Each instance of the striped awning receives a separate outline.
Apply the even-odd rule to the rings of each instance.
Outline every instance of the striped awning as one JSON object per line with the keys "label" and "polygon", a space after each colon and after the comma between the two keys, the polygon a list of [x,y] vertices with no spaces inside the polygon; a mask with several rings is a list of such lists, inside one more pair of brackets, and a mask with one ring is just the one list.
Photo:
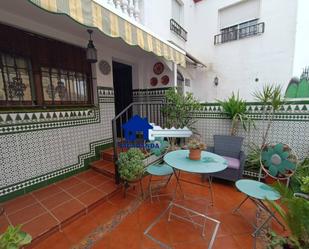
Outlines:
{"label": "striped awning", "polygon": [[91,28],[97,28],[105,34],[111,37],[120,37],[128,44],[133,46],[136,45],[146,51],[151,52],[158,56],[161,56],[168,60],[185,67],[186,63],[185,53],[178,49],[150,34],[146,31],[121,17],[108,9],[91,0],[27,0],[35,5],[47,11],[54,13],[67,15],[77,22]]}

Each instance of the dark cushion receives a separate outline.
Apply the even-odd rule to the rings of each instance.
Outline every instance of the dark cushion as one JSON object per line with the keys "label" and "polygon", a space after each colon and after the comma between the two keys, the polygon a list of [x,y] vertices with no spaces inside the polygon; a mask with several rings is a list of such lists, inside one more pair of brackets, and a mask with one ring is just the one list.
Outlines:
{"label": "dark cushion", "polygon": [[222,135],[214,135],[214,153],[219,155],[224,156],[235,158],[239,158],[239,156],[243,142],[243,137],[234,136]]}

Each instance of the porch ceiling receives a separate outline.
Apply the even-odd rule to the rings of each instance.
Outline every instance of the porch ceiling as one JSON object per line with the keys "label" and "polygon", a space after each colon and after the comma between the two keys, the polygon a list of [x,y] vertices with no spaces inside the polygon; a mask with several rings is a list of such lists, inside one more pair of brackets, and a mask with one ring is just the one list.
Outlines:
{"label": "porch ceiling", "polygon": [[108,9],[91,0],[79,0],[71,1],[67,0],[63,1],[37,0],[24,0],[46,11],[56,14],[63,14],[69,17],[76,22],[86,27],[95,28],[99,30],[106,35],[111,37],[120,38],[128,44],[133,46],[137,46],[146,51],[151,52],[158,56],[163,57],[167,60],[172,61],[185,67],[185,52],[175,47],[171,44],[149,33],[141,26],[135,24],[125,19]]}

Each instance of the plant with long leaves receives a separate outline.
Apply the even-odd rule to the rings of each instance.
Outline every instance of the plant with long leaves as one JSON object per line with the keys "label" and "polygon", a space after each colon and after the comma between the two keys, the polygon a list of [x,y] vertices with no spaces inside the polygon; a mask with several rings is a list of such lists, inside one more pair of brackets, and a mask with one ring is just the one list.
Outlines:
{"label": "plant with long leaves", "polygon": [[[289,230],[290,234],[288,237],[283,237],[278,235],[273,232],[271,234],[271,240],[273,241],[268,244],[268,249],[282,248],[283,249],[287,248],[294,249],[304,249],[309,248],[309,201],[303,198],[294,196],[293,191],[284,185],[279,183],[274,186],[275,190],[279,192],[281,196],[281,205],[276,202],[272,201],[267,201],[270,206],[275,210],[282,219],[286,225]],[[274,243],[275,240],[278,243]]]}
{"label": "plant with long leaves", "polygon": [[[282,87],[278,85],[264,85],[261,91],[254,91],[253,95],[256,100],[262,103],[263,129],[262,144],[261,148],[262,147],[266,144],[268,139],[269,133],[273,120],[275,112],[279,110],[283,103],[282,91]],[[267,119],[267,124],[265,128],[265,122]]]}
{"label": "plant with long leaves", "polygon": [[246,102],[242,99],[239,96],[239,92],[236,96],[233,91],[231,98],[230,96],[227,100],[222,101],[218,100],[218,102],[221,106],[223,110],[224,114],[232,120],[232,124],[230,134],[234,136],[238,133],[239,124],[241,124],[244,130],[247,131],[249,130],[251,126],[255,126],[255,124],[253,120],[247,115],[246,110]]}

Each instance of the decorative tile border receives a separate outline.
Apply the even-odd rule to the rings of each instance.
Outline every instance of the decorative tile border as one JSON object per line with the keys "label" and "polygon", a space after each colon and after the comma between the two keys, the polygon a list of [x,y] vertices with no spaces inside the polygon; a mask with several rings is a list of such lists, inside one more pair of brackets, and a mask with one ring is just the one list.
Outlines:
{"label": "decorative tile border", "polygon": [[113,103],[115,102],[114,97],[114,92],[113,88],[109,87],[98,87],[98,97],[99,103]]}
{"label": "decorative tile border", "polygon": [[154,89],[134,89],[133,92],[133,102],[153,102],[151,101],[158,102],[165,102],[165,94],[168,89],[171,89],[169,88],[158,88]]}
{"label": "decorative tile border", "polygon": [[88,164],[87,160],[91,160],[91,159],[96,157],[96,150],[99,148],[106,148],[111,146],[112,142],[112,138],[108,138],[110,139],[106,139],[94,142],[90,144],[90,151],[87,153],[78,156],[78,163],[55,171],[25,181],[9,186],[3,187],[5,188],[0,189],[0,202],[9,199],[14,196],[20,195],[35,189],[35,186],[32,190],[31,187],[38,185],[43,186],[42,182],[43,183],[49,183],[57,181],[58,178],[62,179],[70,175],[80,171],[87,168]]}

